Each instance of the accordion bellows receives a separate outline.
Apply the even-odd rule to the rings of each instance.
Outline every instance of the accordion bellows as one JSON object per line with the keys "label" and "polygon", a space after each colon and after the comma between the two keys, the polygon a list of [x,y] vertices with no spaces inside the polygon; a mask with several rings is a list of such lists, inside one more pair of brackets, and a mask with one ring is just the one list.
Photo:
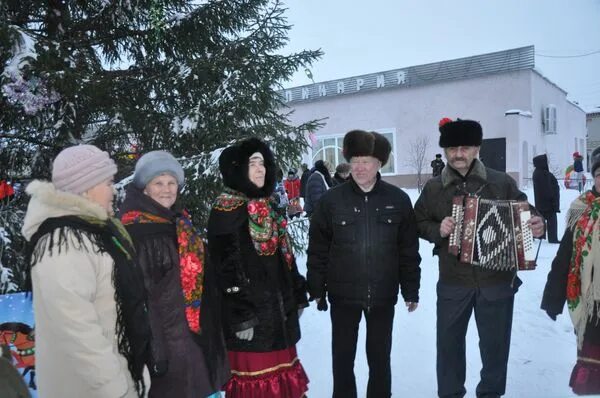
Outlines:
{"label": "accordion bellows", "polygon": [[497,270],[531,270],[536,268],[536,255],[533,245],[533,236],[527,223],[531,216],[529,205],[526,201],[495,200],[483,199],[473,196],[458,195],[453,198],[452,215],[456,222],[455,227],[449,238],[449,252],[459,257],[460,262],[476,265],[486,269]]}

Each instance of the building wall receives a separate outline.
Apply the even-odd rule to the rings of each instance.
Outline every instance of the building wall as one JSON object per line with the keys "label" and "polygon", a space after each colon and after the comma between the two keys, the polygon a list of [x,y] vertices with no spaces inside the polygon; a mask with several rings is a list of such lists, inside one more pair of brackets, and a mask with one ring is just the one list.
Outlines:
{"label": "building wall", "polygon": [[[388,180],[404,187],[416,186],[416,170],[409,164],[408,155],[415,138],[426,137],[428,141],[425,166],[423,172],[430,173],[429,163],[437,153],[442,152],[438,145],[438,122],[442,117],[473,119],[482,123],[485,138],[506,138],[506,170],[522,184],[526,185],[530,170],[531,158],[536,154],[550,151],[550,157],[562,166],[574,150],[565,150],[564,138],[568,136],[585,138],[585,113],[565,100],[565,92],[530,69],[466,79],[448,81],[414,87],[380,89],[358,94],[324,97],[312,101],[291,103],[294,113],[291,117],[292,123],[298,124],[311,119],[327,118],[325,126],[316,132],[317,137],[341,135],[352,129],[395,131],[395,175],[384,176]],[[543,137],[541,121],[542,105],[553,102],[557,107],[557,135]],[[512,115],[504,115],[510,109],[525,111]],[[307,153],[302,161],[312,164],[311,154]],[[576,142],[571,138],[569,143]]]}
{"label": "building wall", "polygon": [[588,166],[591,167],[590,158],[591,154],[595,148],[600,147],[600,112],[593,112],[587,114],[587,119],[586,123],[587,131],[587,146],[588,162]]}

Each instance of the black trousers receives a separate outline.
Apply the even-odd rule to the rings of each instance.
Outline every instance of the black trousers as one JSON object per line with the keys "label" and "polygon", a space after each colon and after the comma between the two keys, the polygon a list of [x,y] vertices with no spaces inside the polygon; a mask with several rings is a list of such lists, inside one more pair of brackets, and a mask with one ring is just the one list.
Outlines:
{"label": "black trousers", "polygon": [[557,216],[555,212],[541,212],[542,216],[546,221],[546,226],[547,230],[545,235],[547,236],[548,242],[553,243],[559,243],[557,232]]}
{"label": "black trousers", "polygon": [[481,378],[476,390],[477,397],[499,397],[505,393],[506,380],[513,314],[514,292],[510,286],[482,288],[469,288],[438,283],[437,316],[437,376],[439,397],[462,397],[467,393],[464,386],[466,373],[466,356],[465,352],[467,327],[473,310],[480,340],[479,346],[482,363]]}
{"label": "black trousers", "polygon": [[369,378],[367,392],[367,398],[386,398],[391,396],[391,374],[390,359],[394,311],[394,305],[379,306],[371,308],[368,312],[360,306],[355,306],[332,303],[330,312],[332,324],[332,354],[333,376],[333,398],[357,398],[357,392],[354,371],[354,364],[356,352],[359,324],[364,311],[366,322],[366,351],[369,368]]}

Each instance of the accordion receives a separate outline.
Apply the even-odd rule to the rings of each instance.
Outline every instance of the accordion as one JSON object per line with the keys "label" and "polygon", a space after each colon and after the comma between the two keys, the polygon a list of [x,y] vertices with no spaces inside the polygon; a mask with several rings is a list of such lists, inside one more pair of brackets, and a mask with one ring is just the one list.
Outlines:
{"label": "accordion", "polygon": [[526,201],[496,200],[481,199],[475,196],[458,195],[453,198],[452,209],[452,216],[456,223],[454,228],[449,237],[449,252],[457,256],[461,262],[480,266],[487,269],[498,270],[535,270],[537,254],[533,246],[533,236],[527,222],[531,217],[529,205]]}

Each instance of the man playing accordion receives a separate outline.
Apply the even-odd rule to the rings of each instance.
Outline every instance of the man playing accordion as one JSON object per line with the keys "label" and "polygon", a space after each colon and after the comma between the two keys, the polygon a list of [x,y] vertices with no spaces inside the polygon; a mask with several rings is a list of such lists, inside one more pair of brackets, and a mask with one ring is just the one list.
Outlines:
{"label": "man playing accordion", "polygon": [[[435,244],[434,252],[439,258],[439,280],[437,286],[437,376],[439,397],[462,397],[467,393],[464,385],[466,372],[465,339],[469,320],[474,310],[480,342],[479,346],[482,360],[481,379],[476,389],[477,398],[501,397],[505,392],[507,368],[512,324],[514,296],[521,282],[512,270],[491,269],[461,262],[458,257],[448,252],[448,239],[455,226],[455,220],[451,217],[453,198],[458,195],[474,195],[483,199],[527,201],[526,195],[518,189],[516,182],[507,174],[488,168],[477,158],[482,141],[482,127],[477,121],[444,118],[440,122],[440,134],[439,145],[443,148],[447,163],[440,176],[434,177],[428,181],[415,205],[415,210],[419,236]],[[535,214],[526,224],[531,230],[533,237],[541,237],[544,233],[544,223],[542,218]]]}

